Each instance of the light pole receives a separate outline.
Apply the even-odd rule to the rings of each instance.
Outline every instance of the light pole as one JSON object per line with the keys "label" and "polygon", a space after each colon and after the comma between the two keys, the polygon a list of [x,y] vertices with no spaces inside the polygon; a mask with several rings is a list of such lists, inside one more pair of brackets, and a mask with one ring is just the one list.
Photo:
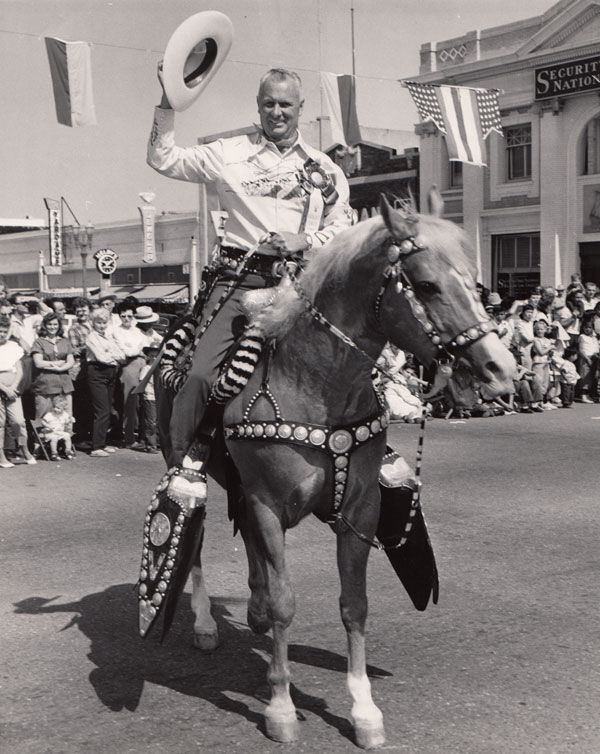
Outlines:
{"label": "light pole", "polygon": [[89,223],[85,226],[77,225],[75,228],[74,239],[80,253],[82,268],[82,289],[83,297],[87,299],[87,259],[88,251],[91,250],[93,237],[94,228],[93,224]]}

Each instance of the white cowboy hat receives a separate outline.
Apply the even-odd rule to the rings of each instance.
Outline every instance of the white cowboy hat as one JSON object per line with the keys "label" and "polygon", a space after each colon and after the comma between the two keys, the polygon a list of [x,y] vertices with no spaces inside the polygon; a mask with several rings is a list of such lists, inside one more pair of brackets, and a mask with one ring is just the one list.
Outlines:
{"label": "white cowboy hat", "polygon": [[231,46],[233,38],[233,27],[229,18],[219,11],[204,11],[187,18],[173,33],[167,44],[163,61],[163,85],[171,107],[176,111],[183,111],[191,105],[208,84],[225,59]]}
{"label": "white cowboy hat", "polygon": [[159,321],[160,318],[158,314],[154,312],[150,306],[143,305],[136,308],[135,314],[135,318],[136,324],[148,324],[153,323]]}

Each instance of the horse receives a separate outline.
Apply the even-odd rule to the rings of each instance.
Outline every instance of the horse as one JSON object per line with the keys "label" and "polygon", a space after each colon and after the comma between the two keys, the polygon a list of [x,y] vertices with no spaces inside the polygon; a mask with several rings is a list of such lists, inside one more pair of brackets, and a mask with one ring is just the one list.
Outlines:
{"label": "horse", "polygon": [[[242,532],[249,560],[248,624],[258,634],[272,629],[273,649],[268,674],[272,697],[265,710],[266,734],[275,741],[289,742],[298,738],[297,714],[289,692],[288,633],[295,612],[294,595],[287,570],[284,544],[285,532],[311,513],[330,523],[336,534],[341,618],[347,634],[348,665],[347,684],[352,700],[351,716],[357,744],[365,749],[381,746],[385,739],[382,713],[373,701],[366,671],[365,624],[367,616],[366,567],[380,512],[379,468],[386,449],[385,413],[373,388],[372,368],[386,341],[422,352],[428,360],[438,347],[466,358],[486,387],[488,397],[511,391],[515,367],[514,359],[500,341],[482,305],[475,282],[474,255],[467,236],[457,225],[441,218],[435,202],[430,203],[433,214],[418,214],[407,208],[393,209],[383,197],[379,214],[340,233],[310,261],[299,281],[282,289],[261,318],[261,327],[272,344],[244,387],[226,406],[223,421],[226,447],[240,475],[246,506]],[[198,559],[192,572],[195,631],[211,645],[217,634]]]}

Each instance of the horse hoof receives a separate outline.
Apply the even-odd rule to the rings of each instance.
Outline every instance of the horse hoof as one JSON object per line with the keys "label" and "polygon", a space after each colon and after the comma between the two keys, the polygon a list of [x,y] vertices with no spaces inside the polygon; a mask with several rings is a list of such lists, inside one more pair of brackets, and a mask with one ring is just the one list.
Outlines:
{"label": "horse hoof", "polygon": [[297,718],[295,712],[283,718],[274,719],[265,714],[265,726],[267,736],[272,740],[282,743],[290,743],[297,740],[299,732]]}
{"label": "horse hoof", "polygon": [[211,651],[215,649],[219,646],[219,638],[217,630],[209,632],[194,632],[194,647],[202,651]]}
{"label": "horse hoof", "polygon": [[373,749],[382,746],[385,742],[385,733],[383,724],[378,721],[373,722],[365,720],[356,720],[354,723],[354,730],[356,742],[359,747],[365,749]]}

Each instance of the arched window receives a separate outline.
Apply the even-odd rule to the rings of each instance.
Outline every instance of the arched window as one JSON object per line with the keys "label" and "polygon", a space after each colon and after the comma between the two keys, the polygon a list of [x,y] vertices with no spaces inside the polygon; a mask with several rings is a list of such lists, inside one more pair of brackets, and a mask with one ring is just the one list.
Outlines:
{"label": "arched window", "polygon": [[580,175],[590,175],[600,173],[600,114],[591,119],[583,129],[579,144],[578,155],[578,171]]}

